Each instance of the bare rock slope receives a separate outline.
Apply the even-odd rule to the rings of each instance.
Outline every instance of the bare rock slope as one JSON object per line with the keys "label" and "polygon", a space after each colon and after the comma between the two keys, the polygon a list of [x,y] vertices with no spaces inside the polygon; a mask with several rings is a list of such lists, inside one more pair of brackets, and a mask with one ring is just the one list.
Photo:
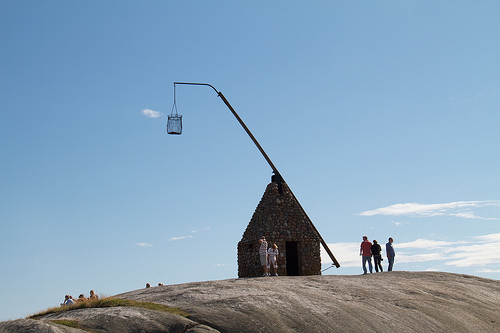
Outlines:
{"label": "bare rock slope", "polygon": [[[83,332],[77,329],[70,330],[51,323],[53,319],[71,319],[79,322],[82,327],[97,332],[322,332],[357,332],[361,331],[390,332],[500,332],[500,281],[456,274],[433,272],[385,272],[360,276],[315,276],[236,279],[191,283],[142,289],[121,294],[116,297],[159,303],[183,309],[191,314],[190,319],[168,314],[159,315],[156,311],[140,309],[81,309],[42,318],[35,324],[51,326],[45,332]],[[0,332],[36,332],[28,330],[10,330],[6,325],[13,325],[16,321],[0,323]],[[28,325],[28,319],[21,319],[18,324]]]}

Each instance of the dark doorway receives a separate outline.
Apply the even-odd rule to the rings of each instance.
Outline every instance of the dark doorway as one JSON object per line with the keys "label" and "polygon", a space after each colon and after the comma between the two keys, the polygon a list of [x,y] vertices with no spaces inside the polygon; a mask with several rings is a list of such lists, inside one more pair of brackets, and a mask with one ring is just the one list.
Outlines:
{"label": "dark doorway", "polygon": [[286,242],[286,258],[287,276],[297,276],[299,275],[298,254],[298,242]]}

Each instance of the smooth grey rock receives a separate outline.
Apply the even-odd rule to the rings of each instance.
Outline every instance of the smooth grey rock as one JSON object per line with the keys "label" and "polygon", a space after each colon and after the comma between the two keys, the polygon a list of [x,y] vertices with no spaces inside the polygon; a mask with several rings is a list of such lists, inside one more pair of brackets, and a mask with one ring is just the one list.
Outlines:
{"label": "smooth grey rock", "polygon": [[[203,332],[195,330],[200,324],[179,315],[158,311],[126,306],[102,308],[90,308],[80,309],[54,314],[47,315],[40,318],[41,321],[49,321],[57,319],[66,319],[78,321],[79,325],[84,329],[96,332],[111,332],[122,333],[143,332],[141,333],[158,332],[180,333],[189,332]],[[207,327],[206,332],[218,332]]]}
{"label": "smooth grey rock", "polygon": [[84,332],[83,330],[67,327],[65,326],[33,319],[19,319],[15,320],[0,322],[0,332],[25,333],[80,333]]}
{"label": "smooth grey rock", "polygon": [[133,307],[124,307],[72,310],[64,313],[45,315],[38,320],[22,319],[0,323],[0,332],[22,332],[75,333],[83,331],[54,324],[49,320],[66,319],[78,321],[82,328],[95,332],[186,332],[193,333],[230,332],[357,332],[361,331],[382,332],[500,332],[500,281],[458,274],[434,272],[386,272],[355,276],[332,275],[324,276],[278,277],[235,279],[190,283],[141,289],[117,295],[121,298],[153,302],[183,309],[190,313],[189,319],[173,314]]}
{"label": "smooth grey rock", "polygon": [[122,294],[117,297],[164,304],[186,310],[191,314],[190,319],[225,332],[357,332],[361,331],[388,332],[500,332],[500,281],[464,275],[436,272],[400,272],[394,271],[355,276],[336,275],[289,277],[269,277],[200,282],[142,289]]}

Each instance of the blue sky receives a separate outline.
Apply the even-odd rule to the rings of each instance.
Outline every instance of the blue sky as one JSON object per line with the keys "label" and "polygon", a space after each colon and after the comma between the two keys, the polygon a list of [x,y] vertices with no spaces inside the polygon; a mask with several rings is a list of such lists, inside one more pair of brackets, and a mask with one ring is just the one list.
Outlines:
{"label": "blue sky", "polygon": [[324,274],[362,274],[359,247],[363,234],[384,244],[392,235],[397,255],[394,269],[413,271],[437,270],[500,279],[500,183],[499,174],[500,154],[500,3],[496,1],[321,1],[311,2],[287,1],[6,1],[0,1],[0,111],[0,268],[0,320],[19,318],[59,304],[67,293],[76,296],[94,289],[98,294],[108,296],[158,283],[171,284],[237,277],[236,247],[269,181],[271,169],[215,92],[210,87],[178,86],[176,93],[177,111],[183,115],[183,135],[166,135],[166,117],[173,109],[173,81],[210,83],[225,95],[266,151],[341,264],[341,268],[330,268],[329,258],[323,254]]}

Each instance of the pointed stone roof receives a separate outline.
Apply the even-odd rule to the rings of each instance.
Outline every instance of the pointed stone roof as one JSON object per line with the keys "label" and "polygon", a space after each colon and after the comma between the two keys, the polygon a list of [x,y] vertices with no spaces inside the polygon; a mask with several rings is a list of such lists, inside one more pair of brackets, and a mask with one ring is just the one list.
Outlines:
{"label": "pointed stone roof", "polygon": [[272,182],[268,184],[263,196],[254,213],[240,241],[249,243],[257,241],[263,234],[266,238],[278,241],[284,241],[291,240],[295,241],[308,240],[319,240],[320,238],[317,233],[311,222],[300,206],[296,199],[291,192],[287,184],[283,182],[281,188],[281,194],[277,183]]}

